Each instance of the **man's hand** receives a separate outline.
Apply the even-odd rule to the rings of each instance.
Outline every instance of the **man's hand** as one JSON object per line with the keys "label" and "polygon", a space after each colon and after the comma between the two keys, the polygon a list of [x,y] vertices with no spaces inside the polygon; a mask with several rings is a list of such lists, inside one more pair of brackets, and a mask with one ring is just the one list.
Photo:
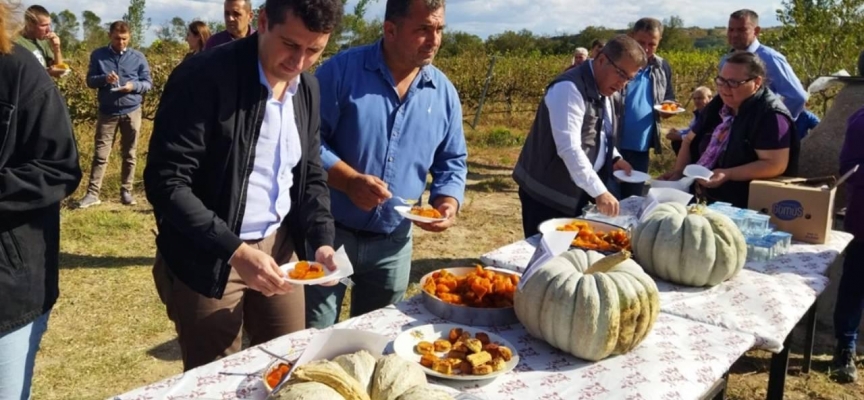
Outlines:
{"label": "man's hand", "polygon": [[118,90],[118,92],[125,93],[129,93],[133,91],[134,90],[134,86],[133,82],[130,81],[128,82]]}
{"label": "man's hand", "polygon": [[632,172],[632,166],[627,161],[622,158],[613,164],[613,171],[622,170],[624,171],[627,176],[630,176]]}
{"label": "man's hand", "polygon": [[61,41],[59,37],[56,33],[52,32],[49,32],[44,39],[48,41],[50,45],[52,50],[55,54],[60,51],[61,45]]}
{"label": "man's hand", "polygon": [[359,208],[365,211],[369,211],[381,204],[388,199],[392,197],[392,195],[387,188],[387,184],[378,177],[371,175],[358,174],[347,181],[347,193],[352,202]]}
{"label": "man's hand", "polygon": [[453,198],[444,196],[438,198],[434,201],[435,207],[441,214],[444,219],[443,221],[428,223],[423,223],[414,221],[414,224],[424,230],[432,232],[441,232],[454,225],[458,209],[458,202]]}
{"label": "man's hand", "polygon": [[714,169],[711,178],[707,181],[700,179],[695,180],[701,185],[706,188],[715,188],[719,187],[727,181],[728,181],[728,173],[723,169]]}
{"label": "man's hand", "polygon": [[670,128],[665,136],[667,140],[673,141],[677,141],[682,139],[678,130],[678,129],[674,128]]}
{"label": "man's hand", "polygon": [[[335,254],[335,250],[330,246],[322,246],[316,250],[315,257],[315,261],[324,265],[331,272],[336,270],[337,266],[334,259]],[[334,286],[339,283],[339,280],[333,280],[319,284],[322,286]]]}
{"label": "man's hand", "polygon": [[106,82],[109,84],[113,85],[119,82],[119,77],[116,73],[115,71],[111,71],[106,77]]}
{"label": "man's hand", "polygon": [[619,202],[612,194],[607,191],[595,198],[596,206],[599,211],[604,215],[614,217],[618,216],[619,212]]}
{"label": "man's hand", "polygon": [[675,181],[679,180],[683,178],[683,172],[674,170],[666,173],[665,173],[656,179],[662,181]]}
{"label": "man's hand", "polygon": [[694,132],[690,131],[687,135],[685,135],[682,139],[685,144],[689,144],[690,143],[694,140],[696,135]]}
{"label": "man's hand", "polygon": [[280,295],[285,294],[293,290],[292,284],[283,280],[284,274],[271,256],[244,243],[236,251],[228,263],[237,271],[244,283],[252,289],[260,292],[266,296]]}

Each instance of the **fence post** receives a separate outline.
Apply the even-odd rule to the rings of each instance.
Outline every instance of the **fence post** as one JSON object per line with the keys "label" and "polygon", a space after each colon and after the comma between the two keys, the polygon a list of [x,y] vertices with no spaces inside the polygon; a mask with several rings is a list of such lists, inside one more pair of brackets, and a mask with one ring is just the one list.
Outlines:
{"label": "fence post", "polygon": [[472,129],[476,129],[477,124],[478,124],[482,109],[488,89],[492,77],[494,66],[496,61],[496,57],[497,56],[493,55],[487,73],[486,79],[482,93],[478,104],[478,108],[475,115],[472,125]]}

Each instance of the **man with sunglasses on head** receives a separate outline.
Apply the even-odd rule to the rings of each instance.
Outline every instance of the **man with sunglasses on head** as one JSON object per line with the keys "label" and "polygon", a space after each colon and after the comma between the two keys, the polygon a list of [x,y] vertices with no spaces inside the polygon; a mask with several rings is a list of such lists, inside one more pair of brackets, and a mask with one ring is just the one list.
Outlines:
{"label": "man with sunglasses on head", "polygon": [[536,113],[535,119],[513,173],[514,180],[518,183],[522,212],[524,235],[528,237],[538,233],[538,225],[547,219],[580,216],[583,207],[593,199],[601,213],[616,217],[619,209],[618,201],[606,188],[614,170],[623,170],[629,175],[632,168],[619,154],[615,148],[617,125],[620,107],[620,97],[617,93],[647,64],[647,56],[637,41],[621,34],[609,41],[597,57],[561,74],[550,83]]}
{"label": "man with sunglasses on head", "polygon": [[758,13],[748,9],[742,9],[732,13],[728,22],[727,39],[731,48],[727,54],[722,58],[719,66],[721,71],[726,60],[735,52],[742,51],[753,53],[759,57],[765,65],[767,77],[767,86],[773,92],[782,97],[783,102],[792,115],[793,119],[797,119],[805,107],[808,95],[785,56],[774,49],[759,43],[758,36],[760,32]]}

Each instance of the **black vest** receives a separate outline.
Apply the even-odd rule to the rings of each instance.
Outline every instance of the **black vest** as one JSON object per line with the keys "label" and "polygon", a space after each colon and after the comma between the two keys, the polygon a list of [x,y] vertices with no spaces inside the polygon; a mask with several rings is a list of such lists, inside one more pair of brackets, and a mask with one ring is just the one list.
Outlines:
{"label": "black vest", "polygon": [[[789,123],[790,147],[789,162],[782,176],[798,176],[798,159],[800,148],[800,139],[795,129],[795,123],[789,112],[778,96],[764,86],[742,103],[732,125],[726,150],[720,155],[715,168],[733,168],[759,160],[752,143],[759,135],[766,134],[759,129],[767,118],[776,118],[777,113],[785,116]],[[722,121],[720,111],[724,104],[718,94],[705,108],[701,121],[693,130],[697,137],[690,144],[691,163],[696,163],[707,148],[715,129]],[[706,191],[709,202],[722,201],[728,202],[739,208],[747,208],[750,181],[728,181],[720,187]]]}

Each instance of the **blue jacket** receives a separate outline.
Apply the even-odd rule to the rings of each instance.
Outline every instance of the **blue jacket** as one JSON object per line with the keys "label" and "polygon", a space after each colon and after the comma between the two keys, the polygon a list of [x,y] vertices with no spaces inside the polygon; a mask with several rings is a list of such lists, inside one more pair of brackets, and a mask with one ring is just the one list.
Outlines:
{"label": "blue jacket", "polygon": [[[94,50],[91,54],[87,77],[87,87],[98,89],[99,112],[108,115],[125,115],[139,108],[143,100],[143,94],[152,88],[152,81],[149,66],[143,54],[136,50],[127,48],[124,52],[118,53],[108,46]],[[117,86],[122,86],[131,81],[134,85],[131,93],[111,92],[112,85],[107,82],[106,78],[112,71],[116,72],[120,78]]]}

